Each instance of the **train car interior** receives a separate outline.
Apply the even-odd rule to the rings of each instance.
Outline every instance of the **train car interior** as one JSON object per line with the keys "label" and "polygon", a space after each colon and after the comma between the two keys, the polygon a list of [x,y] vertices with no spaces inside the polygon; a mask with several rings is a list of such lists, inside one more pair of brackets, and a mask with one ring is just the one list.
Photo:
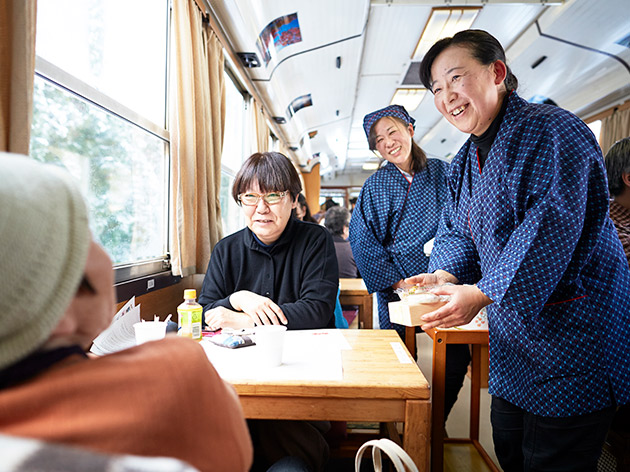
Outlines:
{"label": "train car interior", "polygon": [[[240,205],[232,197],[232,185],[243,162],[255,152],[277,151],[287,156],[298,173],[310,213],[323,213],[327,200],[350,210],[366,180],[387,163],[368,146],[363,121],[367,113],[391,105],[403,105],[415,122],[413,139],[428,157],[449,163],[470,137],[450,124],[435,107],[433,94],[420,81],[420,63],[434,42],[468,28],[489,31],[504,47],[508,64],[519,81],[518,95],[530,103],[550,103],[572,112],[589,126],[605,155],[615,142],[630,135],[630,0],[41,0],[4,0],[0,53],[7,66],[0,68],[0,151],[19,153],[66,168],[76,179],[87,202],[92,234],[108,253],[114,265],[117,311],[133,299],[143,320],[175,318],[185,289],[201,291],[212,250],[219,240],[246,227]],[[440,435],[473,438],[465,443],[440,439],[445,451],[431,465],[430,426],[421,425],[427,447],[412,446],[420,470],[501,471],[493,449],[488,388],[488,335],[477,350],[471,349],[477,372],[468,372],[461,395]],[[372,422],[348,421],[343,441],[331,452],[331,470],[353,470],[356,451],[366,439],[391,436],[407,449],[402,421],[377,420]],[[340,289],[338,299],[350,301],[354,311],[346,316],[351,328],[378,327],[377,299],[365,287]],[[630,470],[630,434],[609,436],[598,470]],[[412,356],[429,383],[435,374],[435,339],[413,330]],[[301,406],[311,414],[307,399]],[[343,420],[338,411],[332,420]]]}

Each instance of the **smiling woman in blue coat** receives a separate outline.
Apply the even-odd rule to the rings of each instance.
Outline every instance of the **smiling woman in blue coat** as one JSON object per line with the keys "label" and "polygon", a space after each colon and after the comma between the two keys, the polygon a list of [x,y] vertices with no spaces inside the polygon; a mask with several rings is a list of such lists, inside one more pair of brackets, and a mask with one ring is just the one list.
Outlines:
{"label": "smiling woman in blue coat", "polygon": [[517,81],[507,65],[503,48],[495,38],[481,30],[468,30],[437,42],[422,60],[421,81],[433,92],[436,107],[453,126],[471,135],[450,164],[448,201],[441,220],[427,273],[406,280],[410,283],[454,283],[436,292],[451,295],[451,302],[424,317],[427,327],[451,327],[469,322],[482,306],[487,306],[490,336],[489,392],[493,395],[491,417],[496,454],[504,470],[594,470],[616,406],[630,402],[630,274],[620,241],[608,214],[608,192],[603,157],[594,135],[578,117],[556,106],[528,103],[516,94]]}
{"label": "smiling woman in blue coat", "polygon": [[[405,340],[405,326],[390,322],[388,302],[400,300],[395,290],[404,286],[404,279],[427,270],[429,259],[424,252],[424,245],[436,236],[440,214],[447,200],[446,178],[448,171],[448,163],[438,159],[427,158],[424,152],[413,139],[415,121],[401,105],[392,105],[369,113],[364,118],[364,128],[370,149],[377,152],[387,163],[367,179],[360,192],[350,223],[349,239],[356,264],[369,292],[377,294],[379,329],[395,329]],[[470,359],[469,345],[449,344],[446,349],[444,422],[456,401],[465,377]]]}

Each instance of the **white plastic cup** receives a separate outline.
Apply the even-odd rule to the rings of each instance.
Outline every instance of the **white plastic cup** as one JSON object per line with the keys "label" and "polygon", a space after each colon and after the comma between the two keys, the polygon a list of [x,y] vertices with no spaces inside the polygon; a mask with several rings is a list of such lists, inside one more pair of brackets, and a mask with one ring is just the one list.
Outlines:
{"label": "white plastic cup", "polygon": [[138,322],[133,325],[135,333],[136,344],[139,345],[149,341],[163,339],[166,334],[166,328],[168,323],[163,321],[154,321],[150,322]]}
{"label": "white plastic cup", "polygon": [[285,333],[287,328],[281,325],[262,325],[256,327],[254,331],[255,335],[255,340],[258,351],[258,359],[261,365],[268,367],[274,367],[282,364],[282,359]]}

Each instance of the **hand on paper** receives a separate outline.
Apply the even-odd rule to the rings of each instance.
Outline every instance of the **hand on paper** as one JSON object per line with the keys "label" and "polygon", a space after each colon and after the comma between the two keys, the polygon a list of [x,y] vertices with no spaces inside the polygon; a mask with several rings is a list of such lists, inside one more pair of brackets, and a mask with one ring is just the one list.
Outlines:
{"label": "hand on paper", "polygon": [[437,327],[444,328],[459,326],[469,323],[479,312],[482,308],[492,303],[492,300],[489,298],[474,285],[446,285],[429,291],[437,295],[450,295],[450,300],[448,303],[437,310],[426,314],[421,317],[423,323],[421,328],[425,329]]}
{"label": "hand on paper", "polygon": [[287,320],[281,308],[269,298],[257,294],[249,291],[244,290],[235,293],[230,296],[230,302],[235,310],[240,310],[247,314],[253,321],[256,325],[271,324],[280,324],[287,325]]}
{"label": "hand on paper", "polygon": [[208,310],[205,314],[205,319],[206,323],[211,330],[216,330],[222,328],[232,328],[237,329],[253,327],[255,322],[247,314],[233,311],[221,306]]}

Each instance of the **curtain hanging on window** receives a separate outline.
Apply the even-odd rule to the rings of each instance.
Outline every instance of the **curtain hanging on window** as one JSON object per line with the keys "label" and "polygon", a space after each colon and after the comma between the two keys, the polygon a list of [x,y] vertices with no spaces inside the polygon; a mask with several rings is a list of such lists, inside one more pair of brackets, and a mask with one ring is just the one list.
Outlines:
{"label": "curtain hanging on window", "polygon": [[251,152],[264,152],[269,151],[269,142],[270,130],[261,107],[254,98],[253,100],[252,113],[253,114],[252,123],[254,123],[253,129],[254,135],[252,141],[257,147]]}
{"label": "curtain hanging on window", "polygon": [[169,114],[171,145],[171,194],[170,243],[173,275],[185,276],[196,273],[205,273],[212,249],[222,236],[222,228],[219,195],[221,157],[225,116],[225,96],[223,72],[224,63],[223,50],[218,38],[202,21],[202,15],[194,0],[173,0],[171,47],[171,69]]}
{"label": "curtain hanging on window", "polygon": [[35,54],[36,10],[36,0],[0,0],[0,62],[0,150],[25,154],[29,153],[30,132],[32,117],[33,91]]}
{"label": "curtain hanging on window", "polygon": [[602,122],[601,139],[600,137],[602,151],[604,156],[616,141],[630,136],[630,107],[626,106],[616,110],[609,116],[603,119]]}

